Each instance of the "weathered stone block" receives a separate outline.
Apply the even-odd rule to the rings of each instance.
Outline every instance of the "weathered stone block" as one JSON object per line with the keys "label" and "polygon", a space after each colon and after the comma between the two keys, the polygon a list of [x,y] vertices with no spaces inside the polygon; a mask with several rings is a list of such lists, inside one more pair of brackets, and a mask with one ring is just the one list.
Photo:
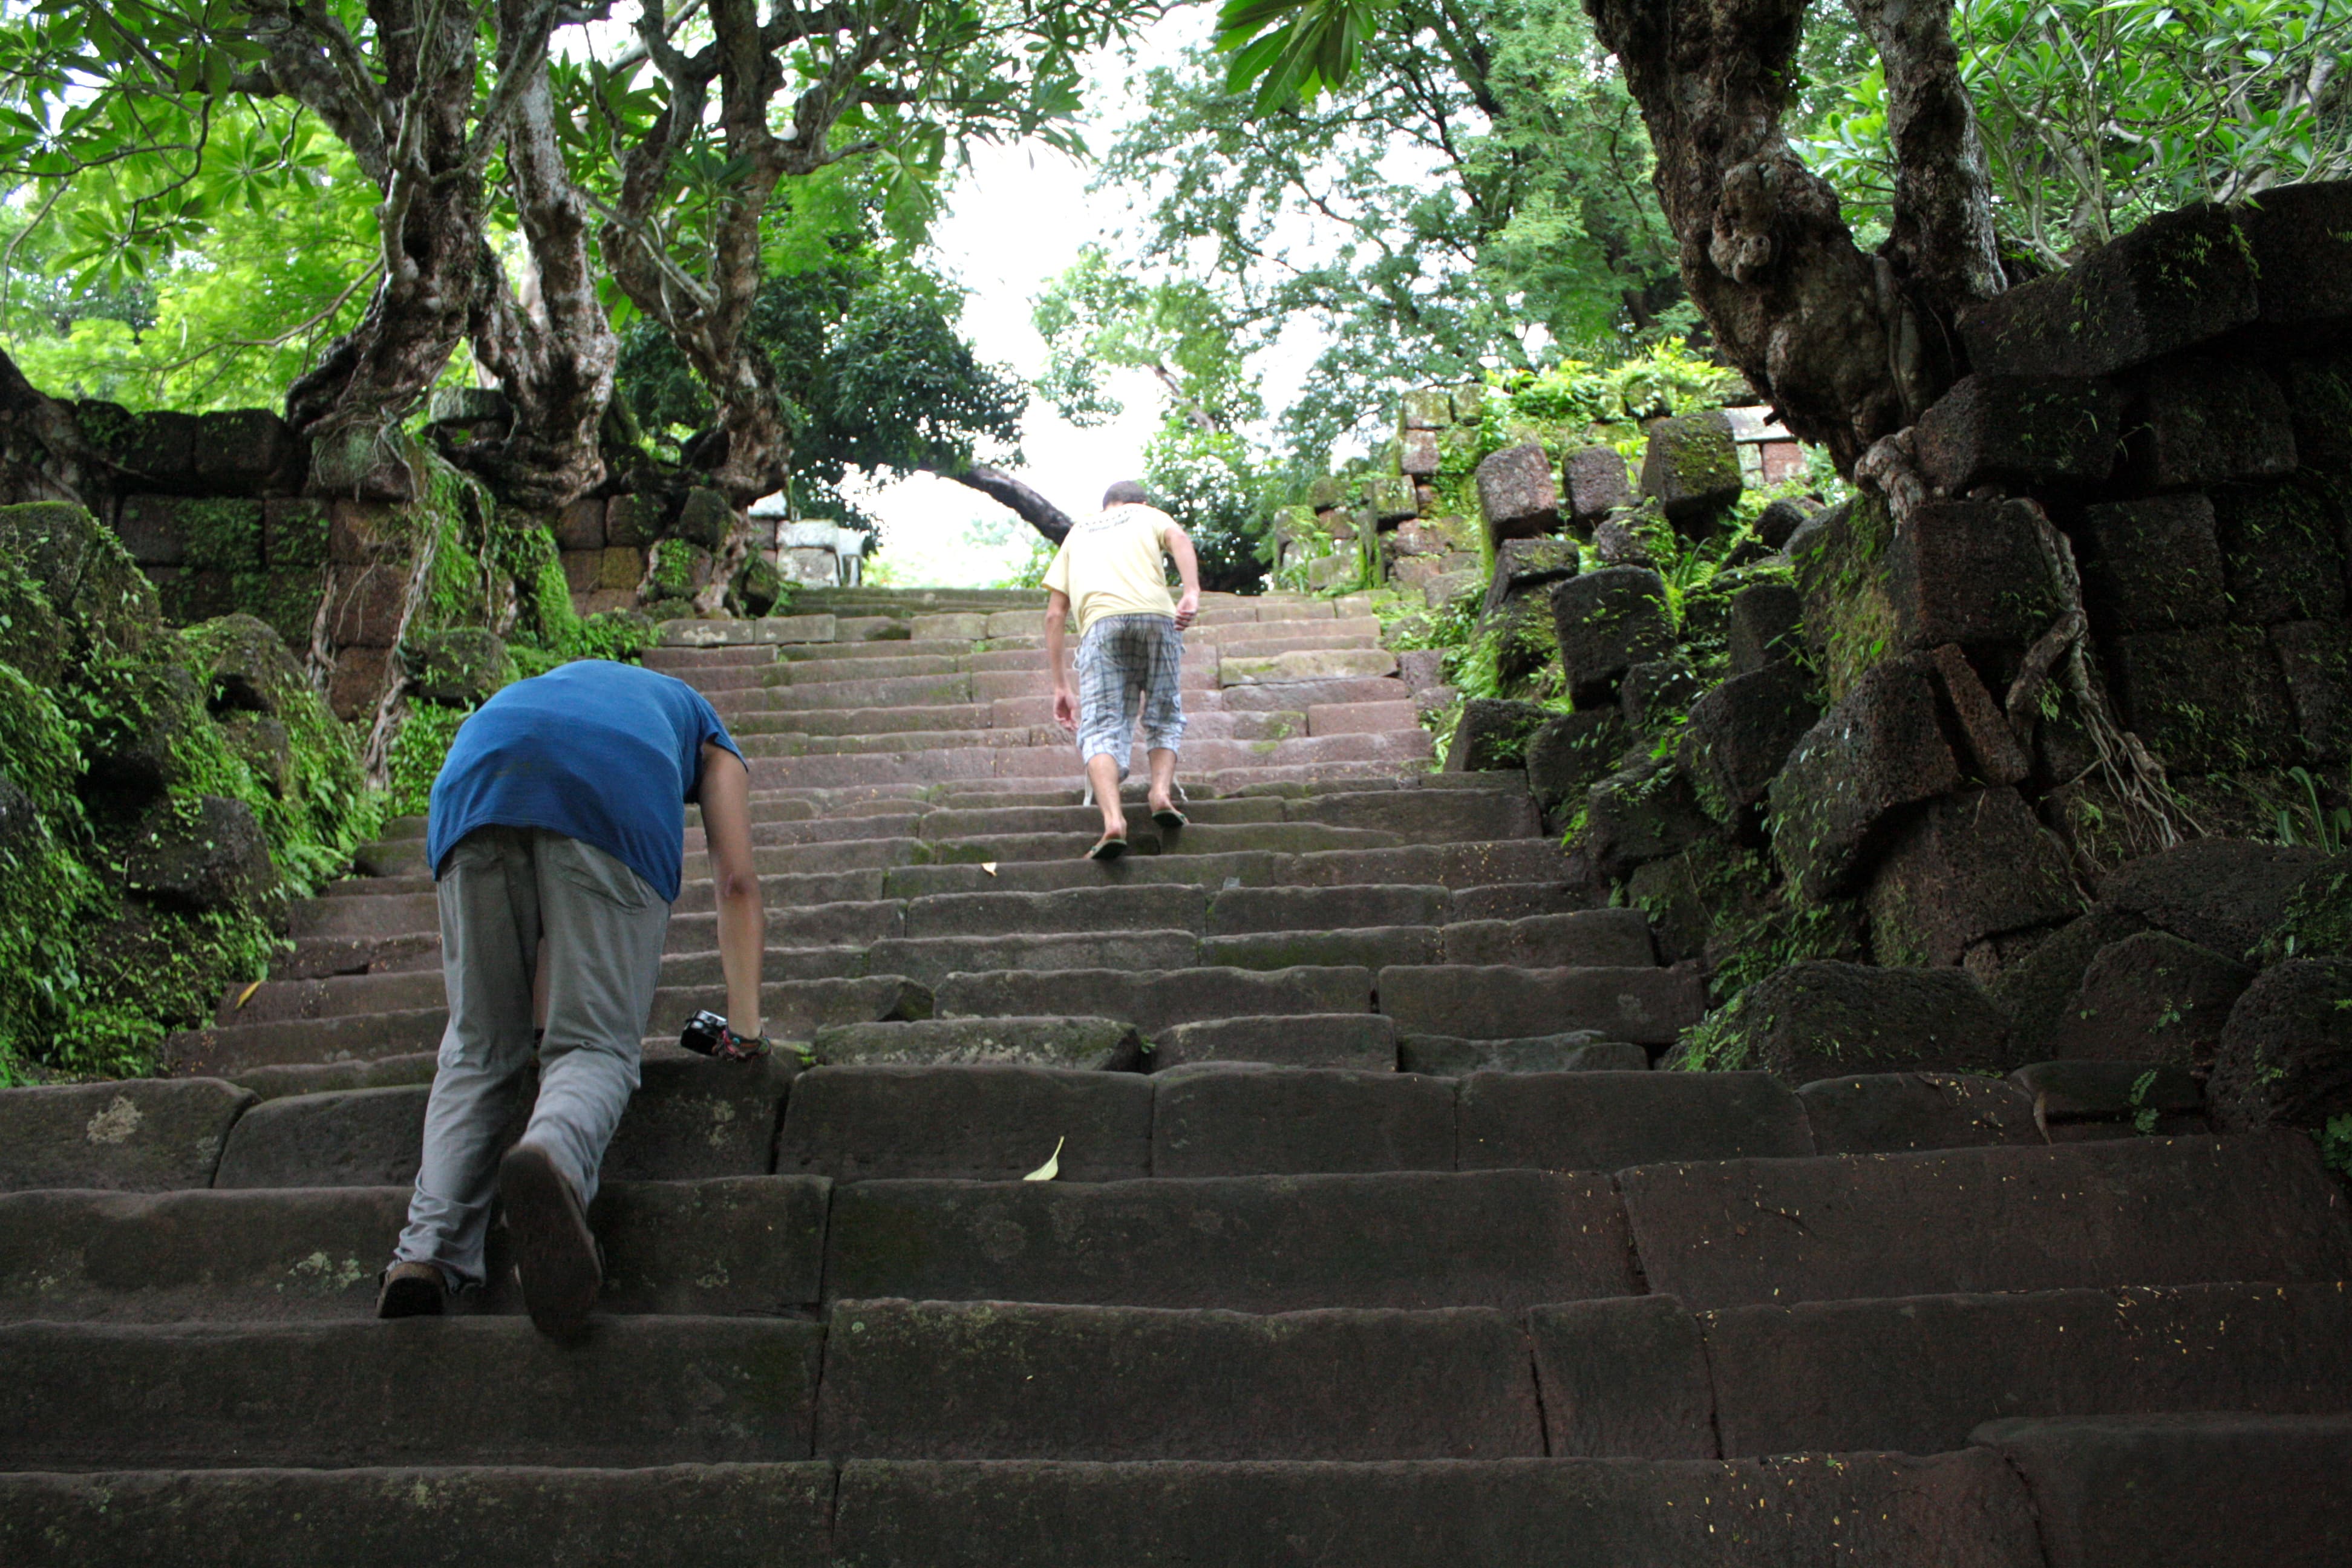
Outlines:
{"label": "weathered stone block", "polygon": [[1968,974],[1956,969],[1885,967],[1827,961],[1811,961],[1788,966],[1747,989],[1711,1027],[1720,1036],[1707,1061],[1711,1068],[1768,1069],[1794,1086],[1864,1072],[1925,1069],[1968,1072],[2004,1072],[2017,1066],[2009,1020]]}
{"label": "weathered stone block", "polygon": [[2212,1066],[2231,1009],[2253,978],[2253,971],[2213,951],[2159,931],[2136,933],[2098,950],[2047,1044],[2053,1057],[2167,1065],[2202,1071]]}
{"label": "weathered stone block", "polygon": [[1490,454],[1475,470],[1480,507],[1490,540],[1497,543],[1508,539],[1538,536],[1554,531],[1561,525],[1560,499],[1549,458],[1539,444],[1529,442]]}
{"label": "weathered stone block", "polygon": [[2217,486],[2211,492],[2217,538],[2227,577],[2232,619],[2252,626],[2281,621],[2341,617],[2345,611],[2345,511],[2331,485],[2318,475],[2305,473],[2271,483]]}
{"label": "weathered stone block", "polygon": [[1673,627],[1663,581],[1656,573],[1635,567],[1612,567],[1561,582],[1551,590],[1550,604],[1567,687],[1579,707],[1606,702],[1631,665],[1664,657],[1674,647]]}
{"label": "weathered stone block", "polygon": [[1895,530],[1884,501],[1866,493],[1813,516],[1788,542],[1786,550],[1803,603],[1803,626],[1832,700],[1843,698],[1862,674],[1891,656],[1896,638],[1895,615],[1886,583],[1888,548]]}
{"label": "weathered stone block", "polygon": [[1970,945],[1986,937],[2064,921],[2077,912],[2080,901],[2071,885],[2064,850],[2037,822],[2016,791],[2003,787],[1953,794],[1937,799],[1895,837],[1866,894],[1875,955],[1884,963],[1957,964]]}
{"label": "weathered stone block", "polygon": [[122,868],[125,885],[155,903],[175,909],[205,912],[256,901],[278,884],[266,835],[252,807],[237,799],[202,795],[191,802],[162,799],[140,818],[123,852]]}
{"label": "weathered stone block", "polygon": [[1798,530],[1822,510],[1819,505],[1806,499],[1783,497],[1769,502],[1758,516],[1754,527],[1757,538],[1769,551],[1783,551]]}
{"label": "weathered stone block", "polygon": [[179,510],[182,502],[173,496],[134,495],[123,499],[118,512],[117,532],[131,559],[143,568],[158,566],[178,566],[185,563],[187,552]]}
{"label": "weathered stone block", "polygon": [[390,648],[374,647],[345,647],[339,649],[328,683],[327,701],[338,719],[348,722],[372,713],[385,687]]}
{"label": "weathered stone block", "polygon": [[1873,1154],[2000,1144],[2038,1144],[2044,1142],[2035,1123],[2033,1097],[2013,1084],[1971,1076],[1906,1072],[1869,1074],[1815,1080],[1798,1092],[1822,1154]]}
{"label": "weathered stone block", "polygon": [[1538,704],[1493,699],[1472,699],[1465,703],[1462,715],[1448,750],[1444,771],[1450,773],[1494,771],[1521,766],[1531,737],[1553,714]]}
{"label": "weathered stone block", "polygon": [[1958,767],[1938,723],[1937,690],[1923,661],[1909,660],[1872,668],[1798,743],[1769,793],[1775,818],[1774,852],[1783,870],[1809,900],[1839,896],[1857,883],[1880,826],[1896,810],[1946,794],[1960,784]]}
{"label": "weathered stone block", "polygon": [[2334,182],[2276,185],[2263,191],[2257,199],[2236,209],[2250,247],[2258,282],[2260,319],[2268,325],[2302,326],[2352,318],[2352,183]]}
{"label": "weathered stone block", "polygon": [[2254,260],[2234,210],[2201,204],[2155,217],[2063,271],[2011,289],[1963,311],[1958,328],[1972,364],[1980,373],[2029,375],[2101,376],[2212,338],[2255,319],[2258,309]]}
{"label": "weathered stone block", "polygon": [[2088,507],[2084,518],[2092,550],[2084,568],[2084,585],[2104,631],[2132,633],[2213,624],[2228,617],[2229,603],[2212,502],[2205,494],[2195,492]]}
{"label": "weathered stone block", "polygon": [[735,512],[720,491],[697,487],[688,490],[670,531],[674,538],[713,552],[723,546],[735,521]]}
{"label": "weathered stone block", "polygon": [[1402,400],[1402,422],[1406,431],[1433,430],[1453,423],[1454,418],[1452,392],[1444,388],[1424,388],[1406,392]]}
{"label": "weathered stone block", "polygon": [[1777,581],[1754,582],[1733,595],[1729,603],[1727,638],[1733,670],[1738,674],[1753,673],[1776,661],[1790,658],[1802,649],[1802,597],[1794,586]]}
{"label": "weathered stone block", "polygon": [[2352,961],[2336,957],[2291,960],[2263,972],[2237,1000],[2225,1026],[2208,1089],[2209,1107],[2218,1129],[2250,1131],[2274,1124],[2315,1129],[2352,1110]]}
{"label": "weathered stone block", "polygon": [[2004,785],[2021,783],[2032,771],[2031,756],[1958,646],[1947,644],[1926,656],[1935,668],[1944,701],[1950,734],[1958,742],[1958,760],[1974,777],[1986,784]]}
{"label": "weathered stone block", "polygon": [[1920,468],[1941,490],[1958,495],[1982,484],[2027,485],[2049,481],[2097,483],[2111,473],[2122,428],[2122,401],[2111,384],[2102,380],[1974,374],[1963,378],[1920,416],[1913,431]]}
{"label": "weathered stone block", "polygon": [[552,521],[552,529],[559,549],[564,551],[599,551],[605,547],[605,516],[609,504],[606,499],[591,497],[573,501],[556,513]]}
{"label": "weathered stone block", "polygon": [[517,679],[516,664],[503,639],[486,628],[469,627],[431,632],[412,632],[404,643],[404,661],[417,695],[426,701],[457,708],[475,708]]}
{"label": "weathered stone block", "polygon": [[2292,759],[2297,748],[2293,716],[2279,665],[2260,629],[2244,626],[2215,626],[2193,630],[2141,634],[2115,639],[2113,675],[2130,727],[2171,767],[2185,773],[2230,771]]}
{"label": "weathered stone block", "polygon": [[2128,861],[2107,876],[2099,888],[2101,904],[2232,958],[2242,958],[2286,916],[2300,887],[2326,862],[2318,849],[2208,837]]}
{"label": "weathered stone block", "polygon": [[2314,760],[2340,763],[2352,755],[2352,626],[2341,621],[2302,621],[2272,626],[2267,635],[2279,660],[2302,742]]}
{"label": "weathered stone block", "polygon": [[2125,462],[2126,472],[2136,484],[2156,489],[2198,487],[2232,479],[2271,477],[2291,471],[2298,462],[2289,409],[2276,382],[2259,368],[2235,361],[2189,355],[2149,367],[2137,399]]}
{"label": "weathered stone block", "polygon": [[1744,486],[1730,419],[1719,409],[1659,421],[1650,426],[1641,476],[1642,494],[1660,500],[1670,521],[1684,529],[1705,523],[1738,498]]}
{"label": "weathered stone block", "polygon": [[273,490],[292,490],[301,489],[307,444],[276,413],[264,409],[250,409],[200,415],[194,439],[194,468],[198,481],[207,489],[233,494],[256,495]]}
{"label": "weathered stone block", "polygon": [[1633,505],[1635,499],[1629,480],[1624,458],[1612,447],[1593,445],[1570,452],[1562,462],[1570,519],[1576,527],[1589,530],[1616,508]]}
{"label": "weathered stone block", "polygon": [[268,568],[275,573],[289,568],[310,568],[325,565],[329,560],[330,529],[327,506],[313,499],[278,497],[264,500],[262,513],[263,558]]}
{"label": "weathered stone block", "polygon": [[1634,529],[1633,513],[1622,509],[1611,514],[1593,528],[1592,545],[1596,555],[1605,566],[1634,566],[1645,569],[1653,569],[1656,562]]}
{"label": "weathered stone block", "polygon": [[168,488],[186,487],[195,480],[194,451],[198,425],[196,415],[159,409],[135,416],[115,439],[107,442],[100,447],[106,457],[129,474]]}
{"label": "weathered stone block", "polygon": [[1400,471],[1407,477],[1424,481],[1437,473],[1440,464],[1439,445],[1434,431],[1427,429],[1407,429],[1401,437],[1399,450]]}
{"label": "weathered stone block", "polygon": [[400,560],[383,557],[369,564],[337,572],[328,613],[328,636],[337,647],[390,647],[397,639],[407,600],[408,574]]}
{"label": "weathered stone block", "polygon": [[1481,615],[1492,616],[1507,599],[1525,595],[1576,575],[1580,569],[1579,549],[1572,541],[1545,538],[1507,540],[1496,548],[1493,573]]}
{"label": "weathered stone block", "polygon": [[1931,501],[1917,508],[1903,527],[1895,530],[1885,552],[1885,583],[1899,647],[1922,650],[1946,643],[2028,645],[2050,627],[2066,607],[2058,565],[2044,544],[2031,502]]}
{"label": "weathered stone block", "polygon": [[1388,527],[1416,515],[1419,510],[1419,502],[1412,478],[1401,474],[1377,477],[1366,485],[1366,501],[1376,526]]}
{"label": "weathered stone block", "polygon": [[208,1078],[19,1088],[0,1100],[0,1191],[55,1188],[152,1191],[209,1187],[230,1127],[257,1099],[247,1090]]}
{"label": "weathered stone block", "polygon": [[599,553],[594,587],[602,591],[628,591],[635,589],[644,578],[646,563],[646,552],[632,546],[609,546]]}
{"label": "weathered stone block", "polygon": [[385,555],[404,553],[408,547],[408,532],[404,514],[397,508],[384,503],[338,499],[329,503],[328,560],[337,566],[364,564]]}
{"label": "weathered stone block", "polygon": [[1613,709],[1597,709],[1548,719],[1528,740],[1525,755],[1529,792],[1547,814],[1582,806],[1591,788],[1618,769],[1629,739],[1620,713]]}
{"label": "weathered stone block", "polygon": [[586,552],[563,552],[559,556],[559,563],[564,573],[568,591],[575,596],[586,595],[598,589],[604,552],[600,551]]}
{"label": "weathered stone block", "polygon": [[639,492],[613,496],[607,503],[604,528],[606,547],[629,546],[641,549],[653,543],[661,534],[666,519],[663,499],[652,493]]}
{"label": "weathered stone block", "polygon": [[1677,764],[1691,779],[1700,805],[1713,817],[1724,821],[1764,798],[1790,750],[1821,718],[1810,699],[1804,674],[1792,661],[1782,660],[1757,671],[1735,677],[1713,688],[1691,704],[1676,753]]}
{"label": "weathered stone block", "polygon": [[1643,864],[1670,857],[1715,832],[1715,825],[1701,807],[1688,780],[1678,768],[1643,755],[1636,763],[1596,783],[1587,794],[1582,843],[1594,868],[1610,879],[1623,879]]}
{"label": "weathered stone block", "polygon": [[652,552],[652,571],[646,585],[646,597],[655,601],[689,600],[710,583],[717,563],[710,551],[676,537],[661,541]]}

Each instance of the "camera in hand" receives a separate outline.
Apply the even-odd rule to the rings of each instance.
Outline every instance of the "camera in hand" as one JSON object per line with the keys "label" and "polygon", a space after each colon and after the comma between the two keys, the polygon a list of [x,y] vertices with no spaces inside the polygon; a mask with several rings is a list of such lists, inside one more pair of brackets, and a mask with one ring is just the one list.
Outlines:
{"label": "camera in hand", "polygon": [[725,1039],[727,1018],[708,1010],[702,1010],[696,1013],[684,1026],[679,1041],[681,1047],[703,1056],[711,1056],[717,1052]]}

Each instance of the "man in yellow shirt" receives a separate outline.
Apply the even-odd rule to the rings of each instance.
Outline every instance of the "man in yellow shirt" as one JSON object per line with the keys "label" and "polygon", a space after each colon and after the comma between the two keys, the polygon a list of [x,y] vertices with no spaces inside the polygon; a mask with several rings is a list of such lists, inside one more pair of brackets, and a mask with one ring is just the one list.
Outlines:
{"label": "man in yellow shirt", "polygon": [[[1148,809],[1162,828],[1180,828],[1186,820],[1174,803],[1174,769],[1184,722],[1180,689],[1182,632],[1199,611],[1197,553],[1188,535],[1169,515],[1150,506],[1140,484],[1123,480],[1106,490],[1103,512],[1073,527],[1043,579],[1049,595],[1045,626],[1056,723],[1075,734],[1093,799],[1102,812],[1103,833],[1087,858],[1109,861],[1126,852],[1126,826],[1120,794],[1139,707],[1149,765]],[[1074,694],[1066,655],[1066,624],[1075,604],[1079,622],[1078,685]],[[1172,558],[1182,584],[1181,597],[1171,600],[1162,557]]]}

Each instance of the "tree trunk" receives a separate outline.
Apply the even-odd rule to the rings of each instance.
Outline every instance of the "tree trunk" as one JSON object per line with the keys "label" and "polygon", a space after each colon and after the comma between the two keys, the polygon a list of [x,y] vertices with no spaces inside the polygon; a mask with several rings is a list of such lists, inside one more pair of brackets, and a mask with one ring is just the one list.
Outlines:
{"label": "tree trunk", "polygon": [[1780,121],[1795,73],[1804,0],[1587,0],[1601,41],[1618,57],[1653,139],[1661,205],[1679,242],[1682,276],[1725,353],[1771,401],[1793,434],[1824,444],[1845,474],[1875,442],[1904,426],[1959,372],[1951,353],[1950,312],[1961,302],[1997,289],[1985,164],[1945,23],[1944,0],[1853,0],[1857,13],[1885,51],[1899,153],[1913,165],[1898,176],[1895,240],[1887,256],[1873,258],[1856,248],[1831,186],[1805,168],[1787,145]]}
{"label": "tree trunk", "polygon": [[480,477],[507,503],[536,510],[558,509],[588,491],[605,478],[598,430],[611,399],[618,343],[597,292],[589,249],[588,205],[571,180],[557,138],[547,71],[543,7],[530,0],[500,0],[499,64],[501,85],[512,94],[504,127],[507,168],[537,283],[532,299],[519,299],[498,259],[484,244],[480,263],[484,281],[470,321],[476,359],[501,383],[515,414],[509,436],[454,449],[451,460]]}
{"label": "tree trunk", "polygon": [[932,470],[940,477],[966,486],[988,496],[1016,513],[1048,542],[1059,545],[1074,527],[1073,520],[1051,501],[1021,480],[990,465],[973,464],[956,471]]}
{"label": "tree trunk", "polygon": [[477,73],[477,17],[471,5],[449,0],[417,10],[405,0],[376,0],[372,6],[384,79],[380,95],[394,130],[383,145],[379,218],[384,274],[362,321],[288,391],[288,419],[312,441],[312,489],[329,493],[358,491],[384,483],[387,434],[416,406],[464,337],[482,280],[484,247],[478,183],[468,171],[467,132]]}

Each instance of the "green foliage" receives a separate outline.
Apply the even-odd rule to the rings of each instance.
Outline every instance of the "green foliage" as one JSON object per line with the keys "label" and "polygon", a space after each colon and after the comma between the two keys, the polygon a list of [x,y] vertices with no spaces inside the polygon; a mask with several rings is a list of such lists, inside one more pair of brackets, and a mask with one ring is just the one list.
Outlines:
{"label": "green foliage", "polygon": [[[2198,200],[2238,200],[2277,184],[2340,178],[2352,170],[2352,111],[2332,77],[2352,43],[2352,11],[2281,0],[1959,0],[1951,26],[1990,161],[1997,218],[2010,248],[2041,268],[2053,267],[2155,215]],[[1892,208],[1894,157],[1887,135],[1885,79],[1843,9],[1816,7],[1808,16],[1805,136],[1796,141],[1801,157],[1832,182],[1867,244],[1884,233]]]}
{"label": "green foliage", "polygon": [[1690,352],[1681,337],[1667,335],[1638,353],[1605,364],[1568,358],[1539,371],[1507,372],[1494,380],[1481,406],[1480,455],[1533,438],[1556,453],[1565,447],[1607,442],[1631,459],[1642,452],[1643,421],[1724,406],[1741,384],[1737,374]]}
{"label": "green foliage", "polygon": [[[1099,184],[1148,204],[1147,227],[1129,264],[1171,271],[1183,287],[1200,289],[1244,355],[1257,355],[1302,321],[1315,324],[1327,344],[1282,420],[1285,447],[1306,466],[1319,467],[1336,439],[1372,433],[1404,387],[1473,380],[1486,364],[1530,370],[1563,348],[1589,359],[1614,358],[1662,332],[1687,329],[1672,244],[1650,186],[1650,149],[1612,59],[1597,46],[1580,6],[1565,0],[1484,0],[1466,5],[1409,3],[1371,8],[1318,0],[1244,0],[1225,11],[1225,47],[1244,48],[1242,76],[1269,83],[1264,100],[1236,87],[1218,58],[1202,51],[1146,78],[1143,110],[1106,154]],[[1276,61],[1313,59],[1350,16],[1377,20],[1349,48],[1354,69],[1308,78]]]}
{"label": "green foliage", "polygon": [[389,816],[422,816],[427,808],[431,788],[458,729],[471,711],[423,704],[414,705],[388,747],[385,808]]}
{"label": "green foliage", "polygon": [[1195,544],[1202,589],[1216,592],[1252,592],[1265,575],[1258,550],[1268,526],[1267,479],[1255,464],[1248,446],[1238,437],[1171,420],[1146,447],[1143,480],[1155,501],[1183,527]]}
{"label": "green foliage", "polygon": [[2352,1111],[2330,1117],[2319,1134],[2319,1151],[2325,1166],[2352,1180]]}
{"label": "green foliage", "polygon": [[2285,845],[2313,847],[2331,855],[2342,855],[2352,844],[2352,804],[2328,804],[2323,801],[2319,783],[2308,771],[2299,766],[2287,769],[2286,776],[2296,787],[2301,798],[2277,809],[2275,819],[2278,842]]}

